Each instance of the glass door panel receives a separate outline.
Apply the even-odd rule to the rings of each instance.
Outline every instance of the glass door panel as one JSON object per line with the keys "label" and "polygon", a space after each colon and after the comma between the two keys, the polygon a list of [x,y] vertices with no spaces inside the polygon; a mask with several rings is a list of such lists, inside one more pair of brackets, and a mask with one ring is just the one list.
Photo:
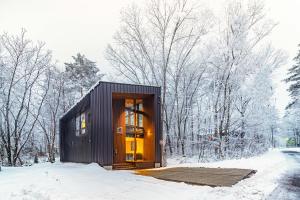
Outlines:
{"label": "glass door panel", "polygon": [[126,135],[126,139],[125,137],[126,145],[126,161],[130,162],[139,161],[143,160],[144,148],[144,137],[143,116],[143,110],[142,99],[126,99],[125,102],[125,115]]}

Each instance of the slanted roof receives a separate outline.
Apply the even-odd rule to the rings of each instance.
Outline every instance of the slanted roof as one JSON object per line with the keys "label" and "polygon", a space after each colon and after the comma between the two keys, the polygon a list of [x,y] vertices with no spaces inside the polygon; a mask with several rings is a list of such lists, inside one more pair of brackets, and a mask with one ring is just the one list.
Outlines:
{"label": "slanted roof", "polygon": [[149,87],[153,87],[160,88],[160,86],[154,86],[138,84],[123,83],[111,82],[99,81],[93,85],[87,92],[70,107],[60,118],[61,119],[63,119],[71,115],[73,116],[74,115],[82,110],[84,110],[90,103],[90,93],[97,87],[101,84],[116,84],[127,85],[138,86]]}
{"label": "slanted roof", "polygon": [[89,101],[90,92],[96,88],[100,83],[102,81],[99,81],[91,87],[83,96],[79,99],[65,112],[64,112],[60,118],[61,119],[65,118],[68,114],[69,116],[69,113],[73,113],[76,110],[77,113],[77,110],[74,108],[78,105],[79,107],[80,103],[81,105],[83,101]]}

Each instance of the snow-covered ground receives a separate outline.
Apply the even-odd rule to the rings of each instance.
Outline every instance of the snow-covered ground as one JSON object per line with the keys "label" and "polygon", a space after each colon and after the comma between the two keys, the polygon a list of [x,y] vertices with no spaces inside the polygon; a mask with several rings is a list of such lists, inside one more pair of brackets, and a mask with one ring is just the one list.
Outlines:
{"label": "snow-covered ground", "polygon": [[35,200],[87,199],[92,200],[96,199],[139,200],[155,199],[160,200],[178,199],[182,200],[187,199],[191,200],[204,199],[226,199],[230,200],[239,199],[264,199],[277,186],[277,181],[286,170],[290,170],[296,166],[295,162],[282,154],[279,150],[272,150],[264,155],[247,159],[233,160],[211,163],[201,163],[175,164],[176,160],[170,160],[170,166],[191,166],[245,168],[256,169],[257,173],[253,176],[240,182],[232,187],[218,187],[214,188],[206,186],[195,186],[182,183],[169,182],[153,178],[136,175],[131,171],[107,171],[95,164],[83,165],[85,164],[63,163],[48,164],[50,163],[38,164],[30,167],[10,168],[4,167],[2,172],[0,172],[0,200],[18,199],[27,200]]}

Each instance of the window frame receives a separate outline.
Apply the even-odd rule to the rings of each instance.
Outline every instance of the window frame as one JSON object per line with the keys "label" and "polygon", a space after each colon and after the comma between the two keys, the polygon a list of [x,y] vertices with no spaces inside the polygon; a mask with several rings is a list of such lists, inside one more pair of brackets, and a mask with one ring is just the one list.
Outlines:
{"label": "window frame", "polygon": [[[81,137],[87,135],[87,112],[85,111],[83,111],[81,112],[75,116],[75,136],[77,137]],[[84,128],[83,125],[83,119],[84,121]]]}
{"label": "window frame", "polygon": [[79,137],[81,135],[80,132],[81,132],[80,127],[80,123],[81,125],[80,120],[80,115],[76,115],[75,118],[75,136]]}

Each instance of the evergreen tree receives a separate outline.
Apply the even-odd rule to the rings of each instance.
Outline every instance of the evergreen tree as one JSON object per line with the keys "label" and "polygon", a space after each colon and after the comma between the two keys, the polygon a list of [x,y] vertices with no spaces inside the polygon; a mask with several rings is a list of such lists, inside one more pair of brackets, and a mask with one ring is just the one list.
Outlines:
{"label": "evergreen tree", "polygon": [[103,76],[104,75],[99,73],[99,69],[96,65],[96,63],[88,59],[83,55],[79,53],[75,56],[72,56],[74,62],[70,63],[65,63],[65,69],[67,76],[73,84],[80,88],[81,96],[84,91],[85,91],[89,89],[89,88],[103,77]]}
{"label": "evergreen tree", "polygon": [[97,82],[105,75],[101,74],[99,68],[97,67],[95,62],[90,60],[85,57],[85,55],[79,53],[75,56],[72,56],[72,57],[74,61],[70,63],[65,63],[65,81],[63,95],[64,101],[63,106],[63,110],[65,111],[76,102],[79,98],[83,96],[86,91],[87,91]]}
{"label": "evergreen tree", "polygon": [[[286,108],[286,113],[285,117],[287,122],[287,126],[289,134],[293,137],[297,146],[300,146],[300,117],[299,113],[300,109],[300,101],[299,103],[300,97],[300,50],[299,50],[297,55],[294,59],[295,64],[290,68],[288,73],[289,77],[284,80],[288,83],[290,83],[290,85],[288,89],[289,93],[290,93],[291,101]],[[300,47],[300,44],[297,46]]]}
{"label": "evergreen tree", "polygon": [[[297,55],[294,59],[295,63],[289,70],[288,74],[289,76],[285,81],[288,83],[290,83],[288,90],[290,92],[291,102],[287,107],[287,109],[290,109],[298,107],[300,94],[300,50],[299,50]],[[299,46],[300,48],[300,45],[298,45]]]}

